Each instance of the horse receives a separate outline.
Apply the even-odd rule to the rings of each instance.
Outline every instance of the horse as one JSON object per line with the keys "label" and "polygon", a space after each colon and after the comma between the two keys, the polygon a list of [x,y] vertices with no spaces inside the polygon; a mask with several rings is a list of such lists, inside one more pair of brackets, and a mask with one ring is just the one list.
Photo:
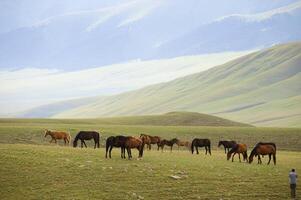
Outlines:
{"label": "horse", "polygon": [[73,142],[73,147],[77,147],[77,141],[80,140],[81,140],[81,148],[83,148],[83,143],[87,149],[87,146],[85,142],[85,140],[89,140],[94,139],[94,150],[97,146],[98,149],[100,145],[99,143],[100,139],[100,135],[99,132],[95,131],[80,131],[76,136]]}
{"label": "horse", "polygon": [[180,141],[181,140],[177,139],[176,143],[178,146],[178,151],[180,146],[184,146],[188,148],[189,148],[189,146],[190,142],[188,141]]}
{"label": "horse", "polygon": [[139,152],[139,154],[138,158],[141,158],[143,155],[144,143],[143,139],[130,136],[128,137],[126,137],[125,144],[125,149],[127,149],[128,157],[128,159],[131,159],[132,158],[131,149],[133,148],[137,148]]}
{"label": "horse", "polygon": [[145,142],[143,143],[147,145],[147,149],[150,150],[151,150],[151,141],[150,136],[143,134],[140,135],[140,139],[141,139]]}
{"label": "horse", "polygon": [[161,140],[161,141],[159,145],[161,147],[162,153],[165,145],[172,147],[170,149],[171,152],[173,147],[173,146],[177,141],[177,139],[175,138],[171,140],[164,140],[166,139]]}
{"label": "horse", "polygon": [[46,138],[49,134],[50,135],[52,139],[50,141],[51,144],[54,139],[55,143],[57,143],[57,140],[63,139],[66,146],[67,142],[69,145],[71,140],[71,135],[69,133],[61,131],[56,131],[45,129],[45,136]]}
{"label": "horse", "polygon": [[245,144],[236,144],[227,154],[227,160],[229,160],[232,154],[232,162],[234,161],[234,157],[237,152],[239,156],[239,160],[241,163],[240,153],[242,153],[244,162],[246,159],[246,162],[248,162],[247,147],[247,145]]}
{"label": "horse", "polygon": [[251,153],[249,157],[249,163],[252,163],[254,155],[258,157],[258,164],[262,164],[262,162],[260,156],[261,155],[269,155],[269,160],[267,164],[269,165],[271,160],[271,156],[273,156],[273,161],[275,166],[276,164],[276,147],[275,143],[264,143],[261,142],[257,143],[251,152]]}
{"label": "horse", "polygon": [[218,146],[219,148],[222,144],[224,147],[225,155],[226,153],[226,149],[228,153],[229,151],[229,150],[235,146],[236,142],[237,141],[219,141]]}
{"label": "horse", "polygon": [[111,158],[111,152],[113,148],[114,147],[121,148],[121,158],[124,159],[125,157],[125,146],[126,136],[119,135],[117,136],[109,136],[111,137],[107,138],[106,143],[106,152],[105,156],[107,159],[108,150],[109,152],[109,158]]}
{"label": "horse", "polygon": [[145,139],[145,143],[150,151],[151,149],[151,144],[157,144],[158,148],[157,150],[159,150],[159,146],[161,139],[159,136],[152,136],[144,134],[140,134],[140,138],[144,137]]}
{"label": "horse", "polygon": [[198,153],[199,155],[198,147],[205,147],[206,153],[205,151],[206,156],[208,151],[211,156],[211,143],[209,139],[202,139],[196,138],[194,139],[193,140],[191,144],[191,151],[193,155],[194,151],[194,148],[196,148],[197,155]]}

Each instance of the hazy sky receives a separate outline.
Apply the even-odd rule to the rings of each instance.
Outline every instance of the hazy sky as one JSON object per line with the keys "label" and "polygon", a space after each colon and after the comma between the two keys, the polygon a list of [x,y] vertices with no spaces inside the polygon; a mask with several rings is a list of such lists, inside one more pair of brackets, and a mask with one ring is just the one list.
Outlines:
{"label": "hazy sky", "polygon": [[[195,47],[193,42],[186,50],[180,45],[174,48],[167,49],[179,41],[188,45],[191,38],[185,36],[193,33],[201,28],[205,29],[208,27],[217,32],[229,26],[229,20],[222,24],[227,18],[236,17],[250,24],[261,32],[265,32],[271,28],[267,21],[274,16],[288,17],[294,12],[296,21],[300,15],[296,12],[301,6],[301,1],[291,0],[213,0],[209,1],[193,0],[136,0],[132,1],[92,0],[42,0],[0,0],[0,115],[17,112],[40,105],[61,100],[82,97],[114,94],[142,87],[147,85],[171,80],[178,77],[204,70],[245,54],[252,50],[261,48],[278,42],[276,37],[271,42],[269,34],[265,35],[252,46],[241,43],[241,48],[232,48],[227,44],[218,49],[218,44],[230,39],[226,37],[217,38],[212,44],[212,38],[207,38],[197,32],[193,36],[202,41],[216,46]],[[285,32],[279,36],[279,41],[287,41],[297,38],[293,35],[289,38],[284,38]],[[171,52],[168,59],[160,55]],[[190,52],[201,52],[205,55],[198,55]],[[216,25],[221,26],[217,30]],[[171,55],[177,55],[174,59]],[[163,48],[166,43],[167,47]]]}

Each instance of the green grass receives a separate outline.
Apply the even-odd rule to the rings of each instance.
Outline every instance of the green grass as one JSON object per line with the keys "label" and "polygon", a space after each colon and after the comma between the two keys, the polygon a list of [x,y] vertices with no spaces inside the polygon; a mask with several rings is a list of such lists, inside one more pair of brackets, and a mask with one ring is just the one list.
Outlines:
{"label": "green grass", "polygon": [[[141,198],[148,199],[289,199],[288,173],[291,168],[297,168],[297,173],[301,166],[301,129],[293,128],[223,127],[171,126],[155,126],[101,125],[97,119],[83,120],[15,119],[1,119],[0,124],[0,189],[0,199],[137,199]],[[92,141],[88,142],[89,148],[85,149],[64,147],[62,143],[56,144],[48,144],[49,138],[44,139],[43,128],[62,130],[70,130],[73,136],[80,130],[101,130],[102,135],[101,142],[103,147],[105,138],[111,135],[121,134],[130,135],[137,135],[144,133],[160,136],[167,139],[175,137],[185,140],[190,140],[195,137],[210,138],[213,146],[212,156],[205,156],[202,148],[199,155],[193,155],[185,148],[178,150],[176,146],[171,154],[167,148],[163,153],[155,150],[144,152],[143,160],[137,160],[137,150],[133,150],[134,160],[121,160],[120,155],[120,149],[113,149],[112,159],[104,159],[104,148],[94,150]],[[217,149],[217,142],[221,139],[234,139],[249,145],[249,153],[254,144],[259,141],[272,141],[277,143],[277,166],[257,165],[256,158],[253,164],[239,163],[237,156],[234,163],[227,161],[222,149]],[[170,175],[177,175],[182,177],[178,180],[171,179]],[[298,187],[297,195],[301,193],[300,187]],[[266,156],[263,162],[267,162]]]}
{"label": "green grass", "polygon": [[[212,152],[212,156],[205,156],[202,151],[200,155],[192,155],[187,151],[160,152],[154,151],[146,151],[142,160],[137,160],[137,151],[133,150],[134,160],[120,160],[120,150],[113,150],[113,159],[104,159],[104,149],[84,149],[54,146],[46,146],[11,144],[0,144],[0,160],[1,164],[0,171],[1,179],[0,186],[1,190],[0,199],[138,199],[138,195],[146,199],[289,199],[288,172],[293,167],[299,169],[301,165],[301,152],[294,152],[278,151],[276,166],[239,163],[237,157],[234,163],[226,160],[225,155],[221,150]],[[170,178],[171,175],[178,175],[182,179],[176,180]],[[297,194],[301,193],[300,187],[298,187]],[[263,160],[266,162],[267,157]]]}
{"label": "green grass", "polygon": [[171,139],[176,137],[183,140],[191,140],[196,137],[204,138],[208,138],[211,140],[213,148],[217,148],[217,144],[219,140],[236,140],[237,142],[246,143],[250,148],[260,141],[276,142],[278,149],[301,151],[301,129],[297,128],[270,128],[248,127],[217,127],[195,126],[151,126],[141,125],[137,126],[131,125],[114,125],[100,124],[98,119],[73,120],[43,119],[0,119],[0,143],[44,144],[49,144],[48,142],[51,138],[44,138],[44,128],[50,129],[70,131],[73,138],[78,131],[83,130],[95,130],[100,131],[102,136],[101,143],[104,144],[104,138],[107,138],[108,136],[121,134],[128,135],[139,135],[142,133],[161,136],[162,138]]}

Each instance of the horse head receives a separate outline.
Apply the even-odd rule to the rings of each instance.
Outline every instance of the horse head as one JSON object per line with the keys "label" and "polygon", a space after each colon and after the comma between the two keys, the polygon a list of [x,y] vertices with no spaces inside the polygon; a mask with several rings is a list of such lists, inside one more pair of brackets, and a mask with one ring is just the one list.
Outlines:
{"label": "horse head", "polygon": [[45,138],[48,134],[49,136],[50,131],[47,129],[44,130],[45,136]]}
{"label": "horse head", "polygon": [[253,156],[250,155],[249,158],[249,163],[252,163],[253,161]]}
{"label": "horse head", "polygon": [[176,138],[175,138],[170,141],[174,144],[180,141]]}
{"label": "horse head", "polygon": [[77,147],[77,140],[74,140],[73,143],[73,147]]}

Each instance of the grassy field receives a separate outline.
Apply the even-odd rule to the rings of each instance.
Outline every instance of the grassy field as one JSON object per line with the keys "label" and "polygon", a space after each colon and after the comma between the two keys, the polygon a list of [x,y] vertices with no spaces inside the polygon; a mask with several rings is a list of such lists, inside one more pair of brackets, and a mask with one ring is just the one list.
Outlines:
{"label": "grassy field", "polygon": [[235,140],[241,143],[246,143],[251,148],[259,141],[275,142],[278,149],[287,150],[301,151],[301,128],[269,128],[247,127],[217,127],[195,126],[163,126],[129,125],[113,125],[101,124],[98,119],[73,120],[45,119],[0,119],[0,143],[13,143],[46,145],[51,138],[44,138],[44,128],[50,129],[70,131],[73,138],[79,130],[95,130],[100,131],[102,136],[101,140],[102,146],[108,136],[121,134],[126,135],[138,135],[142,133],[153,135],[158,135],[166,139],[171,139],[176,137],[182,140],[191,140],[196,137],[205,138],[209,138],[212,143],[212,149],[217,148],[217,144],[219,140]]}
{"label": "grassy field", "polygon": [[[6,120],[0,120],[0,175],[2,179],[0,183],[0,199],[136,199],[289,199],[288,173],[291,168],[296,168],[298,172],[301,167],[301,129],[283,128],[227,127],[141,126],[115,125],[100,125],[97,120],[47,120],[43,119],[29,120]],[[58,145],[48,143],[50,138],[45,139],[43,135],[43,128],[63,130],[70,130],[73,136],[80,130],[100,130],[102,134],[102,146],[106,137],[117,134],[134,135],[141,133],[147,133],[168,138],[176,137],[189,140],[195,137],[206,137],[211,139],[213,146],[212,156],[205,156],[203,148],[198,155],[193,155],[183,147],[179,152],[176,147],[171,154],[167,148],[163,153],[155,150],[144,152],[143,160],[137,160],[137,151],[133,150],[134,160],[120,160],[120,149],[113,150],[113,159],[104,159],[105,150],[101,148],[96,150],[92,149],[92,142],[87,143],[91,147],[86,149],[63,147],[62,142]],[[276,166],[239,163],[237,157],[234,163],[227,161],[222,149],[217,148],[218,139],[234,139],[248,144],[250,150],[257,141],[271,141],[276,142],[278,149]],[[171,178],[172,174],[181,177],[178,180]],[[300,187],[298,187],[297,194],[301,193]],[[266,156],[263,163],[267,162]]]}
{"label": "grassy field", "polygon": [[[0,173],[2,179],[0,183],[1,192],[0,199],[121,199],[289,199],[288,176],[288,172],[292,167],[301,168],[301,152],[278,151],[278,164],[274,166],[240,163],[227,161],[222,151],[213,151],[211,156],[205,156],[203,152],[199,155],[192,155],[187,151],[162,152],[152,151],[146,151],[142,160],[120,160],[119,150],[114,150],[112,159],[104,159],[104,149],[77,149],[65,147],[53,146],[21,145],[1,144],[0,159],[1,164]],[[182,178],[175,180],[169,176],[176,175]],[[133,150],[135,159],[138,153]],[[297,193],[301,193],[300,186]]]}

